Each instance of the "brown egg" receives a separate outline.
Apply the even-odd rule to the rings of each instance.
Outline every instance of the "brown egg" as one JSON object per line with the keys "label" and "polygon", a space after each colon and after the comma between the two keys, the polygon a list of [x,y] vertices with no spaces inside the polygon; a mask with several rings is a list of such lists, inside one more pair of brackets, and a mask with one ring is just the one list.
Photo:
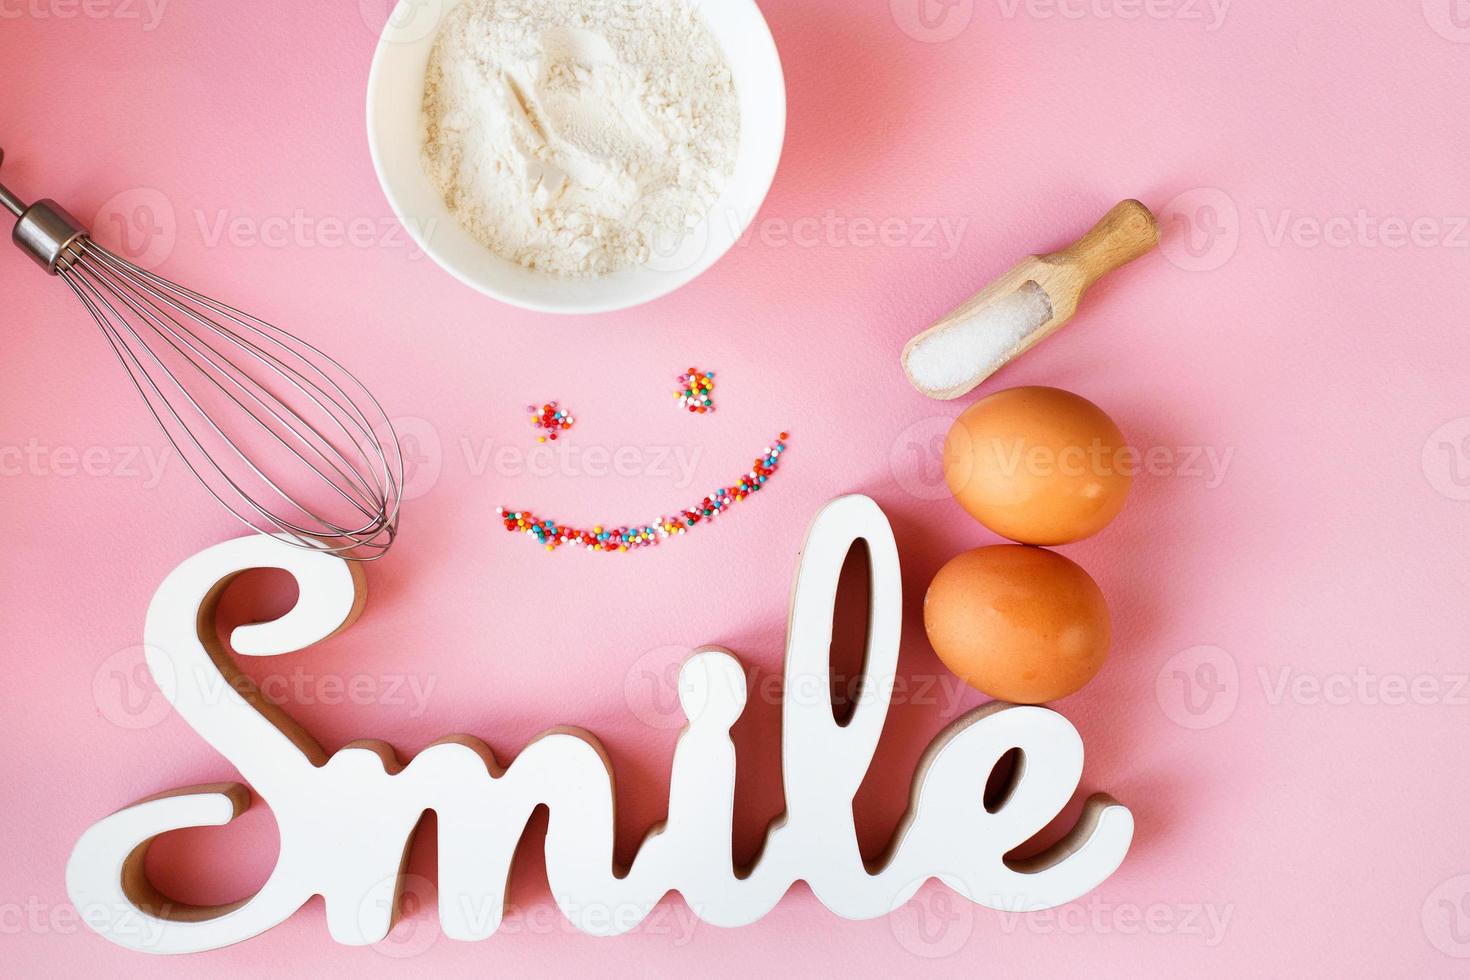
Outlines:
{"label": "brown egg", "polygon": [[1053,552],[1028,546],[1002,545],[977,549],[958,556],[941,569],[931,584],[924,603],[924,622],[930,642],[945,665],[972,686],[997,699],[1020,704],[1036,704],[1056,700],[1077,691],[1093,678],[1106,659],[1111,637],[1110,618],[1104,597],[1093,579],[1080,566]]}
{"label": "brown egg", "polygon": [[1054,545],[1077,541],[1097,533],[1115,518],[1124,505],[1138,461],[1115,423],[1099,408],[1080,396],[1054,388],[1022,387],[995,393],[972,406],[957,419],[946,440],[944,467],[946,480],[957,501],[975,518],[999,535],[1027,544]]}

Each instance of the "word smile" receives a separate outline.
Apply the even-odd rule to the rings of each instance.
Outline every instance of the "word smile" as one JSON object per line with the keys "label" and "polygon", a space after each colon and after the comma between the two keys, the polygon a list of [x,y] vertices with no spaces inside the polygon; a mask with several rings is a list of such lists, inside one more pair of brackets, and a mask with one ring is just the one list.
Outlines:
{"label": "word smile", "polygon": [[[885,915],[907,902],[935,877],[974,903],[1008,911],[1049,909],[1083,896],[1117,869],[1132,842],[1133,815],[1109,796],[1092,796],[1074,830],[1049,851],[1021,862],[1004,857],[1046,827],[1071,800],[1082,776],[1082,740],[1066,718],[1045,708],[989,705],[959,719],[936,737],[913,779],[913,805],[878,867],[865,864],[854,825],[853,800],[873,761],[889,706],[887,696],[859,701],[845,725],[837,725],[830,701],[787,699],[782,708],[784,814],[773,826],[753,868],[731,865],[737,757],[729,732],[747,705],[743,669],[729,652],[697,650],[681,672],[679,703],[689,723],[675,742],[667,820],[647,836],[630,868],[614,866],[613,776],[606,752],[591,734],[565,727],[549,730],[504,768],[484,741],[461,735],[439,740],[406,765],[382,742],[356,742],[330,756],[280,708],[259,696],[211,627],[222,584],[250,569],[274,566],[295,576],[298,605],[279,620],[239,627],[231,638],[235,653],[267,657],[297,651],[346,628],[362,608],[362,569],[340,559],[259,536],[224,543],[187,560],[163,582],[149,610],[144,633],[150,671],[179,681],[167,694],[181,718],[232,763],[272,809],[279,831],[278,861],[259,892],[233,904],[205,908],[180,906],[158,892],[144,871],[150,841],[171,829],[226,824],[250,805],[250,793],[238,783],[184,788],[144,800],[99,821],[78,840],[65,875],[73,904],[118,913],[87,923],[113,942],[142,952],[179,953],[213,949],[254,937],[284,921],[316,894],[325,897],[328,931],[341,944],[382,942],[400,911],[404,865],[416,828],[431,809],[438,821],[439,919],[443,934],[458,941],[486,939],[502,925],[513,857],[528,820],[544,804],[550,811],[545,847],[547,879],[562,914],[584,933],[611,937],[638,927],[673,890],[702,921],[735,927],[759,920],[800,880],[838,916],[860,920]],[[855,496],[836,499],[819,514],[804,545],[791,607],[786,665],[792,679],[828,671],[834,607],[842,564],[858,539],[867,542],[870,562],[868,677],[879,691],[892,691],[901,631],[902,599],[897,550],[887,520],[872,500]],[[998,804],[985,805],[986,782],[1002,759],[1017,749],[1024,758]]]}

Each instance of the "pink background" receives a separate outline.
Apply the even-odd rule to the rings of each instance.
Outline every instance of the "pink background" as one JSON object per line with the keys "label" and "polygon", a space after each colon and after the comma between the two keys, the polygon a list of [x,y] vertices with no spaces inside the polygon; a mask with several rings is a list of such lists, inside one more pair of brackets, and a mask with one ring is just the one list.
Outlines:
{"label": "pink background", "polygon": [[[510,934],[469,946],[438,937],[432,911],[433,830],[414,852],[413,917],[380,949],[332,944],[318,900],[265,937],[199,958],[163,960],[122,952],[79,926],[64,894],[63,864],[79,833],[106,813],[156,791],[232,777],[232,768],[173,716],[139,667],[141,618],[154,588],[178,561],[237,532],[174,464],[153,480],[136,457],[160,441],[108,351],[65,289],[7,248],[0,429],[7,730],[0,934],[6,973],[38,975],[241,976],[290,967],[324,976],[536,974],[835,969],[862,974],[1451,974],[1470,953],[1470,775],[1464,764],[1470,454],[1466,99],[1470,21],[1462,1],[1231,3],[1222,16],[1193,0],[1030,2],[920,0],[762,0],[788,70],[791,131],[781,171],[752,237],[695,284],[652,306],[617,315],[567,320],[518,312],[470,292],[406,245],[376,184],[365,145],[362,100],[383,1],[127,4],[39,0],[2,6],[4,178],[23,194],[62,199],[112,245],[311,337],[350,362],[402,424],[416,470],[400,546],[370,573],[371,602],[359,625],[314,651],[250,666],[328,748],[377,735],[409,755],[445,732],[476,732],[507,757],[553,722],[585,724],[605,740],[618,773],[620,858],[663,813],[674,730],[665,669],[690,646],[729,645],[757,679],[778,674],[793,558],[810,515],[834,494],[868,492],[893,519],[907,578],[903,670],[915,693],[896,706],[856,812],[865,847],[879,849],[898,820],[917,755],[946,721],[983,700],[946,675],[926,644],[917,614],[927,581],[949,556],[996,540],[937,489],[936,438],[963,404],[929,403],[909,390],[895,363],[903,341],[1025,253],[1066,244],[1120,197],[1139,196],[1162,214],[1166,246],[1098,289],[1072,329],[989,384],[1056,384],[1099,402],[1154,461],[1120,519],[1099,537],[1063,550],[1099,579],[1116,617],[1113,657],[1094,685],[1056,705],[1081,729],[1089,754],[1082,792],[1109,791],[1135,811],[1137,843],[1117,875],[1073,907],[1024,920],[962,906],[936,885],[888,920],[845,924],[800,887],[763,923],[735,932],[694,924],[678,901],[629,938],[604,942],[573,934],[550,908],[533,824],[514,889]],[[502,502],[577,521],[649,519],[730,480],[783,427],[792,447],[771,490],[711,528],[638,556],[547,555],[494,522]],[[261,883],[273,859],[275,824],[260,804],[228,830],[183,833],[158,844],[153,874],[179,899],[229,901]],[[741,719],[736,855],[749,858],[780,803],[776,701],[764,696]],[[555,397],[582,417],[565,446],[627,452],[621,476],[582,456],[556,473],[532,466],[524,403]],[[695,419],[672,408],[672,375],[693,363],[719,372],[719,414]],[[234,612],[279,610],[288,597],[273,579],[240,596]]]}

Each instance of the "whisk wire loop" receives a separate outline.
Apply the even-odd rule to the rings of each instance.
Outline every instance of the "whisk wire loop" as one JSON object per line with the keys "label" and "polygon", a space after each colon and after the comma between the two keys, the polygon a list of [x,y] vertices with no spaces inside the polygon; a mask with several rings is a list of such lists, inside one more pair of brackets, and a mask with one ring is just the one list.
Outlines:
{"label": "whisk wire loop", "polygon": [[[396,536],[404,479],[402,453],[390,423],[376,399],[339,363],[285,330],[147,271],[82,236],[67,248],[54,267],[95,320],[167,438],[195,477],[237,520],[260,532],[278,535],[299,546],[365,561],[384,555]],[[231,431],[241,427],[287,458],[297,480],[285,480],[279,468],[262,465]],[[324,517],[319,503],[302,499],[301,488],[345,502],[353,517]]]}
{"label": "whisk wire loop", "polygon": [[[239,378],[225,369],[222,352],[145,296],[143,306],[123,292],[123,300],[131,311],[143,317],[178,354],[185,354],[177,342],[181,342],[202,361],[197,363],[203,376],[239,408],[249,410],[204,367],[218,369],[224,379],[290,432],[289,423],[261,394],[269,395],[257,381],[250,377]],[[323,454],[315,441],[305,441],[302,447],[310,451],[335,471],[339,477],[352,482],[356,486],[372,492],[360,474],[343,472],[342,466],[352,467],[326,436],[292,411],[294,421],[306,427],[329,448],[336,461]],[[289,448],[289,444],[278,432],[258,417],[250,416],[262,431],[268,434],[278,443]],[[364,516],[371,516],[371,511],[353,495],[334,485],[340,495],[354,504]],[[320,408],[325,408],[318,399],[293,379],[287,379]],[[199,409],[202,416],[215,432],[227,439],[206,413]],[[275,490],[297,507],[302,505],[284,491],[272,485]],[[304,460],[322,479],[331,479],[309,460]],[[198,403],[180,386],[180,393],[198,410]],[[270,480],[242,456],[243,461],[264,480]],[[109,270],[104,274],[110,285],[120,285],[112,280],[114,274]],[[162,297],[149,285],[145,291],[149,296]],[[342,405],[333,401],[336,408],[345,411]],[[190,319],[200,320],[191,310]],[[247,349],[237,338],[236,345]],[[275,362],[276,366],[285,370],[285,366]],[[344,434],[348,434],[346,428],[339,425]]]}
{"label": "whisk wire loop", "polygon": [[167,439],[199,483],[233,516],[248,527],[302,547],[360,561],[373,561],[387,552],[396,538],[405,480],[402,449],[383,408],[359,380],[319,349],[267,322],[144,269],[94,242],[83,225],[52,200],[26,203],[0,183],[0,205],[17,219],[12,237],[16,245],[47,272],[62,279],[92,317]]}

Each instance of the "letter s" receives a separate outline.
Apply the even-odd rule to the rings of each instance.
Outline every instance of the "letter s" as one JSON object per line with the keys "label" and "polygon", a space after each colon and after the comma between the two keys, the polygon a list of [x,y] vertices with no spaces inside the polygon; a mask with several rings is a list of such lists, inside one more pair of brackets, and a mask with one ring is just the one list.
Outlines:
{"label": "letter s", "polygon": [[[277,621],[240,626],[230,638],[235,651],[248,656],[288,654],[316,643],[350,624],[361,610],[364,594],[361,572],[335,555],[303,551],[261,534],[216,545],[181,564],[160,586],[149,609],[145,629],[148,665],[164,694],[187,723],[234,764],[264,797],[300,795],[316,766],[325,762],[325,753],[285,712],[263,700],[254,684],[240,672],[214,630],[214,613],[220,596],[234,576],[255,568],[280,568],[295,576],[300,590],[297,606]],[[269,880],[255,896],[223,906],[195,907],[173,902],[156,890],[143,871],[148,847],[157,836],[178,828],[225,825],[249,807],[250,791],[236,782],[179,789],[148,798],[103,819],[85,832],[72,852],[66,871],[68,897],[87,923],[114,943],[142,952],[183,953],[215,949],[256,936],[287,919],[312,893],[290,874],[291,857],[284,850]]]}

